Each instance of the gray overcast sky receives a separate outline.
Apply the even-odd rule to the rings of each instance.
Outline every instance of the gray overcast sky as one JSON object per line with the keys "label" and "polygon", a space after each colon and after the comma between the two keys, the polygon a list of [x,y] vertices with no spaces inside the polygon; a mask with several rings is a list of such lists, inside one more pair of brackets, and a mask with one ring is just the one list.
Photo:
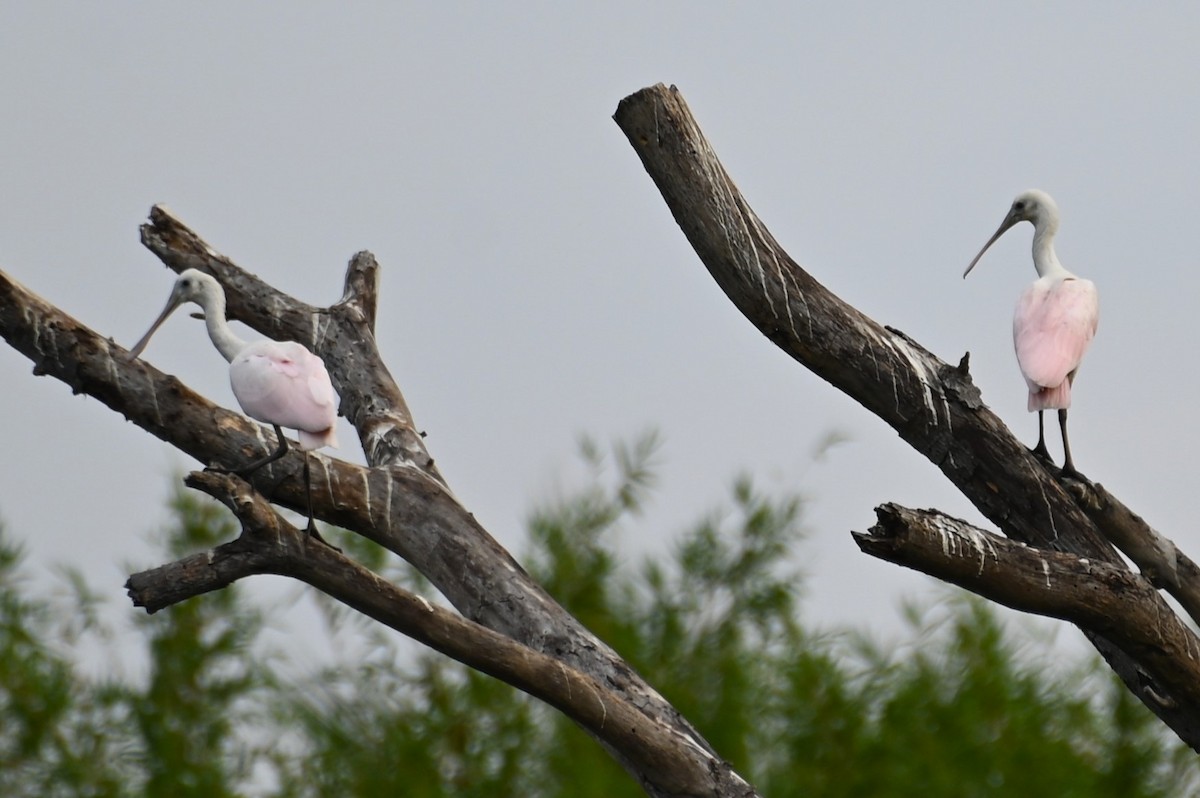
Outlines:
{"label": "gray overcast sky", "polygon": [[[1026,224],[1005,235],[966,282],[959,277],[1021,189],[1040,187],[1056,197],[1064,217],[1057,250],[1065,266],[1097,282],[1103,306],[1099,334],[1076,384],[1071,440],[1080,470],[1106,485],[1193,555],[1200,549],[1191,498],[1197,425],[1193,355],[1200,128],[1200,7],[1195,4],[953,3],[566,4],[44,3],[0,7],[0,267],[102,333],[130,346],[160,311],[173,278],[138,242],[136,227],[160,201],[235,261],[303,300],[326,305],[339,297],[344,264],[355,250],[371,249],[384,266],[378,337],[434,454],[459,497],[505,544],[517,549],[530,502],[565,483],[580,432],[609,441],[656,426],[665,434],[661,490],[628,550],[661,543],[726,498],[733,475],[750,471],[765,490],[802,489],[813,539],[801,552],[812,578],[806,612],[813,620],[895,629],[897,600],[927,590],[925,577],[860,556],[847,532],[871,525],[874,505],[891,500],[983,520],[931,466],[874,417],[777,351],[736,312],[698,262],[611,116],[622,96],[658,81],[677,84],[747,199],[793,256],[840,296],[953,362],[967,349],[985,400],[1029,444],[1037,434],[1011,348],[1010,317],[1019,290],[1034,278]],[[125,564],[154,565],[144,537],[163,516],[168,474],[195,464],[57,381],[31,378],[29,361],[0,346],[5,457],[0,458],[0,517],[29,547],[39,574],[61,561],[80,566],[122,606]],[[196,325],[178,316],[157,336],[146,357],[217,401],[233,407],[224,363]],[[851,439],[814,464],[813,446],[832,429]],[[362,461],[348,426],[338,455]]]}

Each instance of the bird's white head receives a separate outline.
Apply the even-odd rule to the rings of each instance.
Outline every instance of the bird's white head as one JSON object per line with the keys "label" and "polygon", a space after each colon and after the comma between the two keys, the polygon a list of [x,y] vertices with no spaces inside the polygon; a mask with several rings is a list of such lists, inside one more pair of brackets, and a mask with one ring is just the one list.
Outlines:
{"label": "bird's white head", "polygon": [[151,337],[177,307],[191,301],[201,306],[205,311],[206,318],[218,315],[224,320],[224,292],[217,280],[208,274],[195,269],[188,269],[179,274],[164,309],[148,331],[129,352],[128,359],[135,360],[147,346]]}
{"label": "bird's white head", "polygon": [[964,279],[994,242],[1000,238],[1006,231],[1020,222],[1027,221],[1034,225],[1036,236],[1052,235],[1058,229],[1059,215],[1057,204],[1047,193],[1036,189],[1032,189],[1019,194],[1014,200],[1007,214],[997,230],[970,263],[963,274]]}
{"label": "bird's white head", "polygon": [[176,306],[189,301],[204,306],[206,296],[219,294],[223,296],[223,290],[217,280],[210,275],[195,269],[187,269],[181,273],[174,284],[168,304],[172,303]]}
{"label": "bird's white head", "polygon": [[[1009,227],[1021,221],[1029,221],[1036,227],[1045,227],[1049,225],[1057,225],[1059,218],[1058,206],[1050,195],[1038,189],[1030,189],[1017,196],[1013,202],[1006,220]],[[1008,229],[1002,224],[1002,230]]]}

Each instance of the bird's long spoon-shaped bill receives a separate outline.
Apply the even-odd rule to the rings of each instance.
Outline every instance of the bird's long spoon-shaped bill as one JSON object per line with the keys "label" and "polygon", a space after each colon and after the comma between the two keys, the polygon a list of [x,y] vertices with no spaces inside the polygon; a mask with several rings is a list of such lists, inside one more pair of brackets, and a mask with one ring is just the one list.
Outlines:
{"label": "bird's long spoon-shaped bill", "polygon": [[1015,208],[1010,211],[996,231],[970,263],[963,274],[963,279],[967,276],[990,247],[997,240],[1009,229],[1021,220],[1017,215]]}
{"label": "bird's long spoon-shaped bill", "polygon": [[150,328],[128,353],[127,360],[132,361],[136,359],[147,346],[152,336],[171,314],[181,303],[180,298],[173,292],[166,306],[159,316]]}

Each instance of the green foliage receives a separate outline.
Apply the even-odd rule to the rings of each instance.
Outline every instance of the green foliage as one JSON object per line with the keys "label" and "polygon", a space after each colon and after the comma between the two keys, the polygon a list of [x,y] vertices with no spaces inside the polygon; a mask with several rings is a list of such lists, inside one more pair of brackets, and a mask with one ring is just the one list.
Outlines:
{"label": "green foliage", "polygon": [[[270,685],[250,647],[261,625],[255,612],[242,606],[237,590],[227,590],[193,600],[160,616],[136,615],[145,643],[148,674],[143,684],[84,678],[69,657],[54,650],[52,643],[76,643],[81,634],[99,631],[90,596],[76,577],[71,607],[55,607],[48,601],[23,599],[18,570],[21,554],[0,531],[0,796],[234,796],[249,776],[249,768],[261,755],[241,735],[251,728],[257,711],[252,700]],[[162,547],[176,556],[233,537],[234,530],[223,509],[180,494],[171,501],[175,522]]]}
{"label": "green foliage", "polygon": [[51,648],[48,641],[60,636],[63,630],[56,622],[53,608],[47,601],[23,598],[19,567],[23,554],[0,528],[0,796],[115,795],[120,776],[109,761],[99,717],[104,710],[92,705],[92,697],[76,678],[69,660]]}
{"label": "green foliage", "polygon": [[326,673],[315,698],[298,703],[293,710],[310,748],[290,777],[288,795],[423,796],[458,796],[480,798],[536,794],[525,768],[538,741],[529,703],[514,690],[486,676],[460,668],[449,668],[433,657],[422,657],[413,673],[398,675],[396,666],[369,665]]}
{"label": "green foliage", "polygon": [[[150,668],[146,685],[126,692],[125,701],[140,749],[145,794],[203,798],[220,798],[237,794],[237,785],[245,780],[254,761],[253,750],[236,732],[253,724],[256,709],[248,705],[258,691],[270,687],[269,678],[250,650],[262,625],[258,613],[243,606],[237,589],[225,589],[186,602],[161,615],[139,617],[147,640]],[[171,502],[179,526],[170,532],[163,545],[175,558],[235,538],[238,530],[226,512],[216,504],[178,493]]]}
{"label": "green foliage", "polygon": [[[652,491],[656,440],[648,435],[607,455],[592,441],[582,447],[591,474],[584,488],[540,507],[531,517],[524,561],[534,577],[663,693],[737,769],[770,796],[1034,796],[1172,796],[1188,794],[1200,781],[1194,754],[1169,735],[1093,656],[1074,662],[1049,662],[1028,633],[1007,631],[990,605],[955,593],[934,607],[910,607],[908,642],[887,648],[849,631],[818,632],[798,621],[803,578],[792,563],[803,546],[799,498],[762,496],[747,477],[736,480],[727,508],[710,513],[663,554],[623,563],[620,543]],[[349,627],[364,644],[309,679],[286,684],[272,677],[259,638],[263,619],[233,587],[139,620],[148,668],[140,681],[85,678],[63,650],[96,627],[93,598],[77,576],[70,611],[28,596],[19,574],[21,554],[0,532],[0,796],[356,796],[597,798],[643,794],[598,744],[562,716],[505,685],[432,653],[409,654],[391,633],[369,623]],[[173,556],[232,539],[236,533],[223,509],[178,495],[171,504],[176,521],[162,545]],[[357,550],[377,569],[426,593],[429,587],[410,569],[374,547]],[[333,626],[348,615],[329,609]]]}

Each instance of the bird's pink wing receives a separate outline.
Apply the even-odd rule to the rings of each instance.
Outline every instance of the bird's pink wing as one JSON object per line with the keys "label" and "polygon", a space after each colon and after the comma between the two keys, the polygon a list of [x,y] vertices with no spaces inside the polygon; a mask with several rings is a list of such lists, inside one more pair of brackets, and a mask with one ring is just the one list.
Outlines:
{"label": "bird's pink wing", "polygon": [[1094,283],[1085,279],[1072,278],[1055,282],[1036,280],[1022,295],[1017,305],[1013,325],[1014,344],[1019,365],[1030,387],[1054,388],[1063,383],[1078,367],[1095,334],[1098,322],[1098,298]]}
{"label": "bird's pink wing", "polygon": [[322,360],[316,356],[306,352],[310,360],[305,375],[311,401],[316,405],[322,407],[333,407],[335,400],[335,395],[330,378]]}
{"label": "bird's pink wing", "polygon": [[315,355],[303,350],[308,359],[303,375],[308,391],[309,409],[317,421],[325,424],[324,429],[298,428],[301,445],[307,449],[314,449],[323,446],[338,447],[338,442],[335,431],[337,407],[336,395],[326,368],[322,360]]}
{"label": "bird's pink wing", "polygon": [[260,341],[248,346],[236,356],[230,367],[231,387],[243,410],[255,419],[311,435],[300,435],[305,448],[313,448],[318,445],[316,436],[321,437],[320,445],[337,445],[332,433],[336,418],[336,402],[330,379],[322,361],[297,342]]}

